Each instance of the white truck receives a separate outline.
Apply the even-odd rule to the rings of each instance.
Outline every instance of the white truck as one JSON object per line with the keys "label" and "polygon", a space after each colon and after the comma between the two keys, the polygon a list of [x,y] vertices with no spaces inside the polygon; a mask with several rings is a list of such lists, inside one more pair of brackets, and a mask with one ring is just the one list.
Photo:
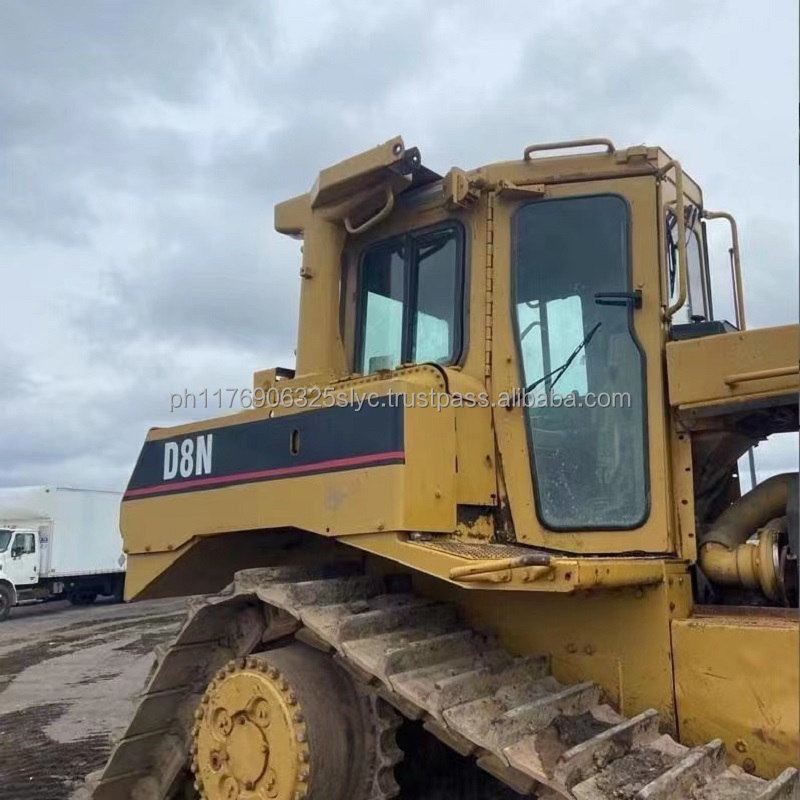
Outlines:
{"label": "white truck", "polygon": [[112,595],[120,601],[123,597],[126,560],[119,528],[120,493],[115,492],[47,486],[0,488],[0,622],[8,617],[11,607],[25,600],[49,600],[66,598],[76,605],[90,604],[100,595]]}

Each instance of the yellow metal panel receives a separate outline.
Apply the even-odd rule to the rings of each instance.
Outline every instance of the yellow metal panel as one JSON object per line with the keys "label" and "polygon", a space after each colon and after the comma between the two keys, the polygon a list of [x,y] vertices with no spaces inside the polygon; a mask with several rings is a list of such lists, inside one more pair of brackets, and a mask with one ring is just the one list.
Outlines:
{"label": "yellow metal panel", "polygon": [[328,372],[332,371],[338,375],[343,375],[348,371],[339,323],[339,291],[341,276],[341,254],[346,236],[342,226],[313,216],[307,226],[304,240],[302,278],[300,293],[300,319],[297,342],[296,371],[298,375]]}
{"label": "yellow metal panel", "polygon": [[725,742],[729,755],[735,762],[766,777],[773,777],[789,765],[797,765],[800,752],[800,623],[797,616],[773,616],[766,610],[762,616],[756,611],[740,616],[701,616],[673,621],[672,628],[677,706],[681,740],[686,744],[699,745],[717,737]]}
{"label": "yellow metal panel", "polygon": [[[403,530],[453,531],[456,525],[455,502],[455,462],[456,458],[454,412],[452,408],[443,409],[412,407],[405,409],[405,427],[406,461],[402,471]],[[385,525],[374,530],[392,529],[391,521],[387,520]]]}
{"label": "yellow metal panel", "polygon": [[[137,597],[155,580],[167,572],[170,568],[184,553],[192,544],[188,544],[181,551],[150,553],[139,555],[129,555],[126,566],[125,587],[125,600],[129,601]],[[180,586],[174,586],[171,595],[180,595]]]}
{"label": "yellow metal panel", "polygon": [[[454,410],[456,441],[456,493],[459,504],[493,506],[497,505],[497,484],[495,468],[495,447],[491,408],[478,406],[472,407],[463,406]],[[447,370],[448,382],[451,394],[471,395],[476,396],[487,391],[484,383],[455,370]]]}
{"label": "yellow metal panel", "polygon": [[310,202],[307,193],[276,204],[274,212],[274,224],[277,231],[284,234],[296,237],[301,236],[310,219]]}
{"label": "yellow metal panel", "polygon": [[[668,343],[666,348],[669,383],[669,399],[672,406],[685,407],[703,403],[724,403],[754,397],[770,397],[797,393],[800,388],[798,365],[800,358],[800,326],[790,325],[779,327],[753,330]],[[784,373],[776,376],[773,370]]]}
{"label": "yellow metal panel", "polygon": [[678,555],[692,562],[697,560],[697,539],[696,535],[692,452],[691,439],[688,433],[679,429],[670,432],[672,457],[671,468],[671,481],[673,500],[673,515],[678,533]]}
{"label": "yellow metal panel", "polygon": [[398,136],[380,145],[344,160],[330,167],[321,170],[310,194],[311,205],[315,208],[319,206],[338,202],[379,182],[385,177],[385,171],[397,163],[403,156],[405,149],[402,138]]}
{"label": "yellow metal panel", "polygon": [[[185,493],[130,500],[122,504],[120,524],[126,546],[131,553],[176,550],[194,537],[235,531],[295,527],[326,535],[375,530],[381,521],[386,526],[403,521],[403,502],[402,493],[404,465],[395,465],[267,481]],[[435,528],[449,521],[450,516],[445,514],[441,519],[429,517]]]}
{"label": "yellow metal panel", "polygon": [[[421,403],[403,408],[405,464],[357,469],[199,490],[187,493],[127,500],[122,505],[121,528],[129,553],[177,550],[194,537],[235,531],[296,528],[328,536],[337,536],[378,531],[427,531],[448,533],[455,531],[457,502],[455,409],[424,407]],[[405,370],[392,379],[377,377],[335,386],[336,391],[349,392],[351,387],[362,398],[370,393],[388,399],[389,388],[394,392],[392,402],[404,406],[402,395],[440,393],[445,385],[441,371],[427,365]],[[257,410],[167,429],[153,429],[147,437],[151,440],[174,438],[196,431],[211,431],[217,427],[241,424],[272,415],[279,416],[303,413],[297,406]],[[487,470],[485,463],[468,458],[472,465],[464,469]],[[485,448],[485,440],[476,442]]]}

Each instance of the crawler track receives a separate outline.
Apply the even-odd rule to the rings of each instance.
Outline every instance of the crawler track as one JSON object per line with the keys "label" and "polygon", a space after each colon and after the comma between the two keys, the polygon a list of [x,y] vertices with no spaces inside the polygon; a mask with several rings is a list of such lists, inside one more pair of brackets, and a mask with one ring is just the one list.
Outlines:
{"label": "crawler track", "polygon": [[153,800],[168,797],[178,781],[184,779],[192,717],[208,680],[223,665],[290,635],[331,654],[365,686],[410,718],[424,721],[427,729],[460,754],[476,757],[479,765],[523,795],[578,800],[797,800],[800,796],[798,771],[790,768],[769,783],[726,764],[724,744],[717,739],[700,748],[687,748],[659,732],[657,712],[650,710],[626,720],[604,703],[601,689],[594,683],[563,686],[550,675],[547,656],[512,657],[493,640],[464,626],[453,607],[413,595],[405,582],[365,575],[349,564],[335,570],[286,567],[242,571],[223,593],[193,602],[185,625],[156,670],[126,734],[115,749],[92,795],[95,800]]}

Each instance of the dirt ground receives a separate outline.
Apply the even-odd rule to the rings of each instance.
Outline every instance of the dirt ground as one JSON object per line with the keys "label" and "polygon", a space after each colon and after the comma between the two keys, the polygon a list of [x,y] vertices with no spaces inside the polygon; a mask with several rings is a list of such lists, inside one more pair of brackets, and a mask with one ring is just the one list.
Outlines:
{"label": "dirt ground", "polygon": [[154,659],[152,648],[174,636],[183,619],[184,600],[171,600],[124,604],[99,604],[78,609],[61,602],[15,608],[7,621],[0,624],[0,799],[5,800],[81,800],[86,794],[80,789],[84,775],[103,766],[115,738],[122,732],[133,711],[136,695],[141,691]]}
{"label": "dirt ground", "polygon": [[[64,602],[15,608],[9,620],[0,624],[0,800],[88,800],[83,778],[104,765],[113,744],[131,718],[137,695],[142,691],[154,660],[153,648],[174,636],[184,619],[184,600],[170,600],[123,604],[102,604],[77,609]],[[469,759],[462,759],[422,732],[419,723],[408,724],[399,732],[398,740],[407,757],[396,771],[402,790],[399,800],[509,800],[518,795],[496,784]]]}

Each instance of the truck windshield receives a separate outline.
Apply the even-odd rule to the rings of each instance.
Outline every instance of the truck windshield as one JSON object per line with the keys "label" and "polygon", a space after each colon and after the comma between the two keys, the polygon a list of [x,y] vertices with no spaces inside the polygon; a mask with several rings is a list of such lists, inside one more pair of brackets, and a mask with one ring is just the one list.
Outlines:
{"label": "truck windshield", "polygon": [[13,531],[8,529],[0,529],[0,553],[5,552],[10,542],[12,535]]}
{"label": "truck windshield", "polygon": [[631,291],[629,252],[629,211],[625,200],[614,194],[534,201],[521,207],[515,214],[513,237],[513,308],[526,397],[525,408],[537,514],[544,525],[553,530],[630,529],[643,524],[649,510],[644,370],[644,356],[633,333],[633,307],[624,301],[600,302],[604,293],[624,294]]}

